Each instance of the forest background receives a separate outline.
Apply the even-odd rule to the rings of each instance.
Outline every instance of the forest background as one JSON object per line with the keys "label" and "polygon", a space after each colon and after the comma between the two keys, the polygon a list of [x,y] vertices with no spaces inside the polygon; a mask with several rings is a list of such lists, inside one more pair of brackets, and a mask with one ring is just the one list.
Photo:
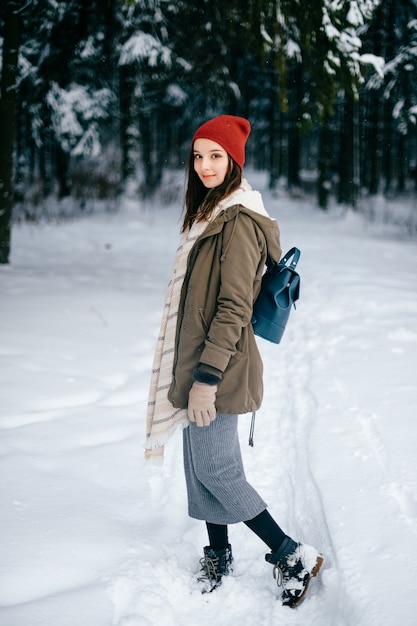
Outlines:
{"label": "forest background", "polygon": [[[9,263],[12,221],[60,219],[95,209],[117,210],[119,198],[124,194],[151,200],[155,193],[166,194],[167,203],[182,191],[183,177],[175,174],[187,161],[190,138],[196,127],[211,116],[224,113],[249,117],[253,128],[247,151],[247,163],[253,168],[268,172],[270,188],[279,192],[280,187],[293,194],[311,194],[315,204],[325,210],[334,202],[365,212],[372,219],[379,200],[396,199],[395,207],[412,207],[400,217],[409,232],[416,233],[417,143],[417,0],[250,0],[246,2],[203,0],[0,0],[1,91],[0,104],[0,263]],[[396,215],[385,211],[385,217],[395,221]]]}

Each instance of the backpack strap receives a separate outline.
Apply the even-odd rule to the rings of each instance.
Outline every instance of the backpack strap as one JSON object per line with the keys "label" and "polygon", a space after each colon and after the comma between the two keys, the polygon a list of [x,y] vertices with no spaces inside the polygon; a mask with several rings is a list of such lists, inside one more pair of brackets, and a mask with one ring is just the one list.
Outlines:
{"label": "backpack strap", "polygon": [[295,269],[299,260],[300,256],[300,251],[297,247],[293,247],[283,256],[279,263],[281,265],[287,265],[288,261],[293,257],[292,261],[289,265],[290,268]]}
{"label": "backpack strap", "polygon": [[289,266],[291,269],[295,269],[299,261],[301,252],[297,247],[293,247],[284,255],[278,263],[272,261],[270,257],[267,258],[266,265],[268,269],[270,269],[275,266],[278,265],[282,266],[287,265],[288,261],[293,257],[293,258]]}

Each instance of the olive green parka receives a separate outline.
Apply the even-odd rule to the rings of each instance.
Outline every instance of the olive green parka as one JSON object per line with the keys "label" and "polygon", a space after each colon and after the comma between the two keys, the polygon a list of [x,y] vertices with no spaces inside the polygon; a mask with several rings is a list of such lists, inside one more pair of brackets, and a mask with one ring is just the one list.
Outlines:
{"label": "olive green parka", "polygon": [[259,291],[263,272],[267,257],[274,262],[279,262],[281,254],[278,224],[267,216],[239,205],[227,208],[214,219],[195,243],[189,254],[186,274],[182,288],[177,321],[172,383],[167,396],[175,408],[187,409],[189,391],[193,383],[193,370],[199,366],[213,369],[221,379],[217,389],[216,406],[217,413],[240,414],[257,410],[261,405],[263,394],[263,366],[251,324],[253,305]]}

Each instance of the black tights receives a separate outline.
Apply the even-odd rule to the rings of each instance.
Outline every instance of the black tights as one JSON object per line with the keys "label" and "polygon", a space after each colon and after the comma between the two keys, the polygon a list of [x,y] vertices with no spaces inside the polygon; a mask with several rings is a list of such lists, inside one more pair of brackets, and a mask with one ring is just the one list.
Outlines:
{"label": "black tights", "polygon": [[[274,552],[279,548],[286,535],[274,520],[266,509],[254,518],[244,522],[253,532],[259,536],[270,549]],[[210,547],[215,550],[220,550],[228,546],[228,526],[215,524],[206,522],[209,539]]]}

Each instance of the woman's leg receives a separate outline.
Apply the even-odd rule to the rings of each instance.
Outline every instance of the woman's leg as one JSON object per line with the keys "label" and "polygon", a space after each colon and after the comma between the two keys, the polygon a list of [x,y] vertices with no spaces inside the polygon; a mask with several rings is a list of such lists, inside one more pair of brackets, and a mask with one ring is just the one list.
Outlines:
{"label": "woman's leg", "polygon": [[206,522],[209,540],[209,544],[212,549],[216,551],[221,550],[227,548],[229,544],[228,537],[228,526],[226,525],[213,524],[208,522]]}
{"label": "woman's leg", "polygon": [[244,522],[257,536],[261,538],[268,547],[274,552],[276,552],[284,540],[287,536],[275,521],[266,509],[264,511],[252,519]]}
{"label": "woman's leg", "polygon": [[[266,509],[254,518],[244,522],[246,526],[252,530],[273,552],[276,552],[284,540],[287,536],[275,521]],[[228,536],[228,526],[206,522],[209,541],[209,546],[215,550],[220,550],[228,547],[229,543]]]}

